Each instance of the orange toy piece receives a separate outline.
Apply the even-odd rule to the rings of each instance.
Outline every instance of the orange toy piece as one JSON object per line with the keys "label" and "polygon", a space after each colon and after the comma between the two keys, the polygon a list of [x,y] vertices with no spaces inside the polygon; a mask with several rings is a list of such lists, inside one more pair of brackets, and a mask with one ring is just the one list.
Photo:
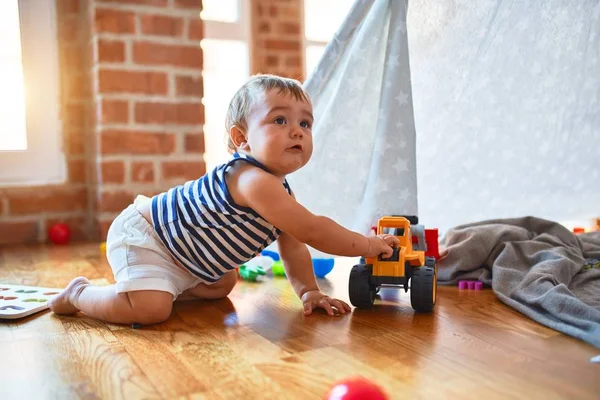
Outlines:
{"label": "orange toy piece", "polygon": [[[360,308],[367,308],[372,306],[378,289],[383,285],[402,285],[407,292],[410,281],[411,297],[411,305],[417,312],[431,312],[435,304],[437,288],[437,266],[435,257],[426,257],[424,251],[414,249],[411,227],[411,222],[404,216],[385,216],[378,221],[377,234],[390,233],[396,236],[399,241],[398,247],[394,249],[392,256],[388,258],[377,257],[367,258],[360,264],[353,267],[350,274],[349,285],[350,300],[353,305]],[[416,217],[410,217],[417,225],[418,221]]]}

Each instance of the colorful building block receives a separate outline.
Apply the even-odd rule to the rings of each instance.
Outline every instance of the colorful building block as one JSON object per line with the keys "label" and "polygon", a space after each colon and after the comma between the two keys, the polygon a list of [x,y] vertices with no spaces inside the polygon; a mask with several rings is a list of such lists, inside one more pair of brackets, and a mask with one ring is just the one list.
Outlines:
{"label": "colorful building block", "polygon": [[459,290],[482,290],[483,288],[483,282],[472,280],[461,280],[458,282],[458,286]]}

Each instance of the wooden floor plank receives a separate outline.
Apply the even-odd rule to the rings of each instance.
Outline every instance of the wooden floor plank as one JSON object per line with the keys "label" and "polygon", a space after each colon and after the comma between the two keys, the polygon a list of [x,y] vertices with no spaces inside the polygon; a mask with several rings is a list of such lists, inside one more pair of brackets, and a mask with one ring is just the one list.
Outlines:
{"label": "wooden floor plank", "polygon": [[[164,323],[135,330],[128,326],[108,324],[89,318],[83,314],[61,318],[47,311],[16,321],[0,321],[0,398],[88,398],[243,399],[250,398],[321,399],[336,380],[358,375],[371,379],[385,389],[391,398],[480,399],[597,399],[600,392],[600,365],[589,362],[600,350],[539,324],[500,302],[491,290],[465,292],[449,286],[439,287],[438,302],[433,314],[415,314],[410,305],[410,294],[395,288],[382,289],[373,308],[331,318],[318,309],[312,316],[304,316],[301,304],[286,279],[267,276],[259,283],[240,282],[228,298],[214,301],[175,302],[172,316]],[[67,246],[22,246],[0,249],[0,283],[64,287],[74,276],[85,275],[101,286],[114,282],[111,271],[97,244],[79,244]],[[354,260],[339,260],[331,274],[318,282],[328,294],[348,301],[348,272]]]}

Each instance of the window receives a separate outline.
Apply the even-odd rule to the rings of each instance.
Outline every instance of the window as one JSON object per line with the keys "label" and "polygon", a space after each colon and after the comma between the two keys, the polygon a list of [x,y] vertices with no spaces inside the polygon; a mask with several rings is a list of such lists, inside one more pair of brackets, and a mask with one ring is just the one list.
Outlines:
{"label": "window", "polygon": [[58,67],[55,0],[2,0],[0,4],[0,32],[3,38],[3,44],[0,48],[0,113],[0,185],[42,184],[63,181],[65,177],[65,160],[61,151],[59,113],[58,80]]}
{"label": "window", "polygon": [[305,47],[306,72],[305,76],[309,76],[318,63],[324,51],[325,47],[342,24],[354,1],[355,0],[304,0]]}
{"label": "window", "polygon": [[229,102],[237,90],[249,77],[249,29],[250,0],[204,0],[201,17],[204,21],[204,38],[201,42],[204,62],[203,72],[205,117],[204,133],[206,148],[204,159],[208,170],[227,160],[230,156],[227,150],[227,134],[225,126],[225,118]]}

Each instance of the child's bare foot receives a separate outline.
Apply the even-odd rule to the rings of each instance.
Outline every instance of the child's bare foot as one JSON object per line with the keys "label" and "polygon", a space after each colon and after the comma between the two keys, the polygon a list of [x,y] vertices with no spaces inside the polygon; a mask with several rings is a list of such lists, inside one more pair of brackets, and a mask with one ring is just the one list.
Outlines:
{"label": "child's bare foot", "polygon": [[55,297],[50,300],[49,307],[54,313],[61,315],[68,315],[73,314],[79,311],[73,303],[74,297],[78,296],[82,289],[90,283],[88,279],[84,277],[78,277],[73,279],[63,291]]}

